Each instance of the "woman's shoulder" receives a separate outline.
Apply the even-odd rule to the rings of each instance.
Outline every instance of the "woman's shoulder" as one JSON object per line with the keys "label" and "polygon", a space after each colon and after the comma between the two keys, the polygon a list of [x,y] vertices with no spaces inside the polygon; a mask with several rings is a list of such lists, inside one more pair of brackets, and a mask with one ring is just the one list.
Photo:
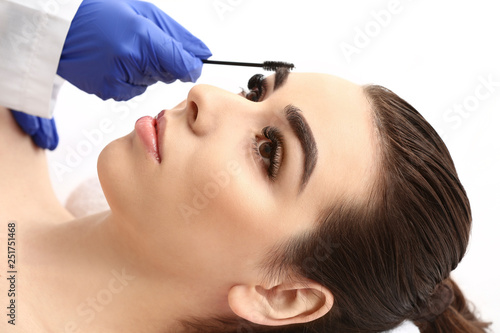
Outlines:
{"label": "woman's shoulder", "polygon": [[[3,302],[2,304],[7,304],[7,308],[3,320],[0,321],[0,332],[21,333],[30,333],[34,332],[41,333],[50,332],[52,331],[45,326],[43,318],[39,318],[37,309],[33,308],[32,304],[25,301],[29,299],[25,297],[20,298],[20,297],[6,299],[7,303]],[[23,284],[17,282],[16,288],[19,289],[19,284],[22,288]],[[9,293],[4,293],[7,298]],[[0,297],[2,301],[4,297]]]}
{"label": "woman's shoulder", "polygon": [[3,306],[2,320],[0,322],[0,332],[24,333],[37,332],[50,332],[43,325],[43,321],[36,317],[38,313],[31,303],[30,290],[30,282],[32,278],[29,270],[26,270],[26,260],[24,251],[26,242],[22,241],[26,233],[20,231],[26,226],[14,220],[0,223],[0,246],[4,260],[0,260],[0,294],[0,302]]}
{"label": "woman's shoulder", "polygon": [[40,333],[48,333],[52,331],[48,329],[37,319],[32,316],[36,311],[34,312],[30,310],[28,311],[24,308],[22,308],[23,316],[19,318],[13,319],[9,319],[3,320],[0,324],[0,332],[21,333],[31,333],[35,332]]}

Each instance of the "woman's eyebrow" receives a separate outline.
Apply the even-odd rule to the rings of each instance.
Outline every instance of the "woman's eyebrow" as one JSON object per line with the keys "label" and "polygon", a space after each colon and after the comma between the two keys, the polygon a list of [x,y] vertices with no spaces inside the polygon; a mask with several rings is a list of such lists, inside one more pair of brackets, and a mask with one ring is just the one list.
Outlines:
{"label": "woman's eyebrow", "polygon": [[300,186],[299,193],[303,190],[309,179],[316,165],[318,153],[316,143],[311,129],[302,114],[302,112],[297,106],[289,105],[284,108],[285,117],[301,145],[304,156],[303,172]]}
{"label": "woman's eyebrow", "polygon": [[273,90],[275,91],[281,87],[285,82],[289,74],[289,70],[288,68],[280,67],[276,69],[275,73],[275,77]]}

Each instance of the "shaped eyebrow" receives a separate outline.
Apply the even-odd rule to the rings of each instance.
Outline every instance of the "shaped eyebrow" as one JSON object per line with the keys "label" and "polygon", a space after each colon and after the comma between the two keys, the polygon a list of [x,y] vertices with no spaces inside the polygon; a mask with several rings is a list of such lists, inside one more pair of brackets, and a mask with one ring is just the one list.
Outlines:
{"label": "shaped eyebrow", "polygon": [[275,74],[274,86],[273,89],[274,91],[280,88],[285,82],[290,72],[289,72],[288,68],[280,67],[276,69]]}
{"label": "shaped eyebrow", "polygon": [[293,105],[289,105],[284,108],[285,116],[293,132],[299,141],[304,155],[304,160],[302,177],[300,185],[299,193],[304,189],[311,175],[315,168],[317,161],[318,152],[315,140],[312,131],[303,115],[301,110],[297,107]]}

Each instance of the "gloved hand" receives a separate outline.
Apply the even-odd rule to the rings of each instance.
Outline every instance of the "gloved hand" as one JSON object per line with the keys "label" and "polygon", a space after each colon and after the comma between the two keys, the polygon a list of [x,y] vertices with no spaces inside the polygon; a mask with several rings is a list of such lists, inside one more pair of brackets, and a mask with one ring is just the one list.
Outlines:
{"label": "gloved hand", "polygon": [[31,136],[34,143],[40,147],[45,149],[54,150],[57,146],[59,142],[59,139],[55,123],[54,118],[48,119],[35,116],[24,113],[19,111],[11,110],[11,112],[14,118],[24,132]]}
{"label": "gloved hand", "polygon": [[57,73],[62,77],[82,90],[96,95],[103,99],[127,100],[144,92],[148,86],[159,81],[170,83],[177,80],[195,82],[201,74],[202,60],[210,57],[211,53],[204,43],[151,3],[135,0],[83,0],[71,24],[63,49]]}

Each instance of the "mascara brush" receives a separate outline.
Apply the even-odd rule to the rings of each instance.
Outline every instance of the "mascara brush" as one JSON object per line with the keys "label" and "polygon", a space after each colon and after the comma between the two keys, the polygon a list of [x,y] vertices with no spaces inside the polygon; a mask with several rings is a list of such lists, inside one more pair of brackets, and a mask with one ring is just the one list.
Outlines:
{"label": "mascara brush", "polygon": [[286,68],[291,70],[295,67],[294,64],[284,62],[276,61],[265,61],[261,63],[235,62],[210,60],[202,59],[202,62],[206,64],[227,65],[235,66],[256,67],[261,67],[267,71],[276,71],[277,68]]}

